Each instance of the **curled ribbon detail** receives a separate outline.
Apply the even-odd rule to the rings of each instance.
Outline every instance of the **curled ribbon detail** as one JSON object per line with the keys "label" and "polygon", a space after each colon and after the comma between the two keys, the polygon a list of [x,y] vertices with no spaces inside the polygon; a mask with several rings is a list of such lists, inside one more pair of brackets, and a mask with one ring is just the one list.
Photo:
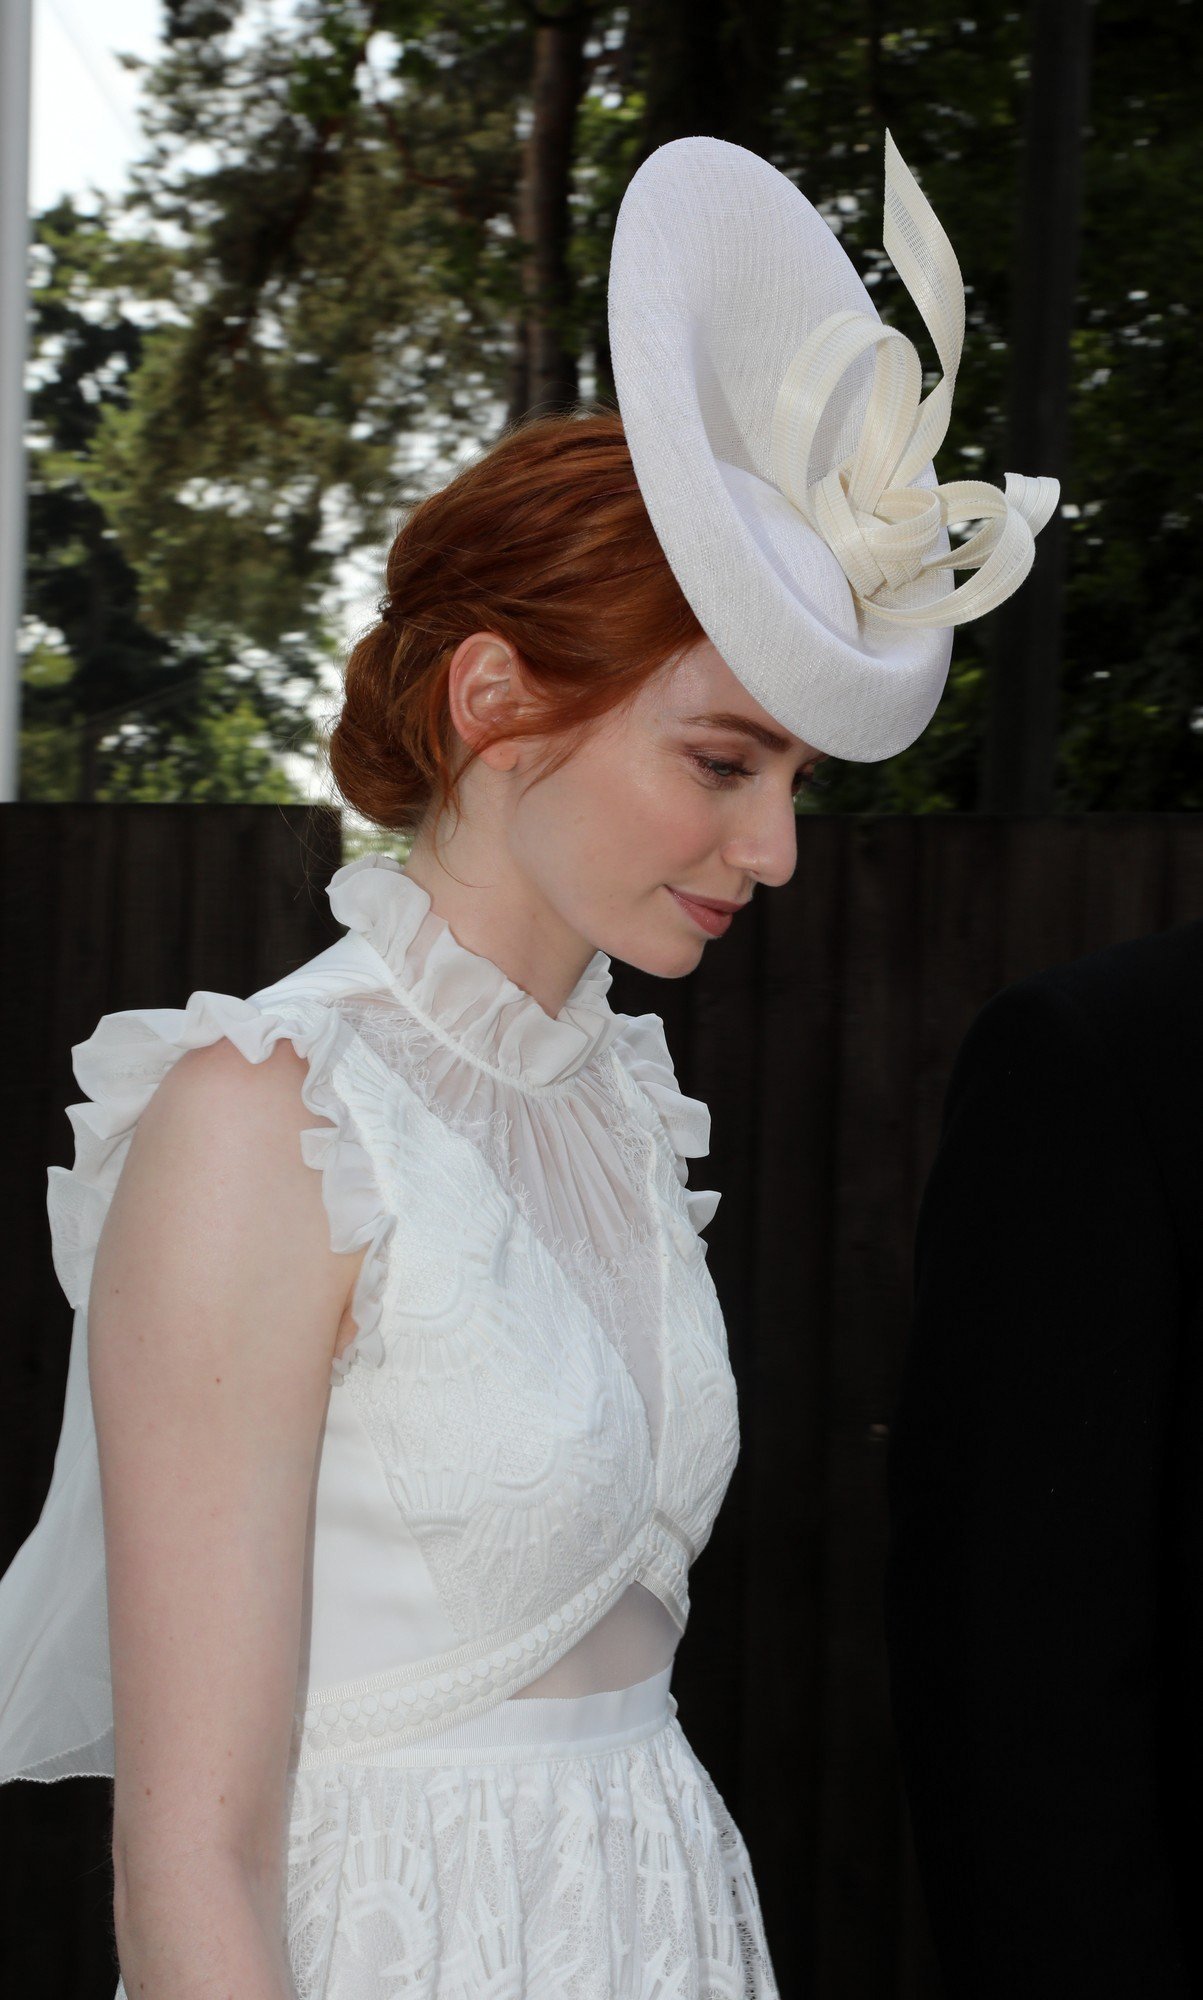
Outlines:
{"label": "curled ribbon detail", "polygon": [[[774,483],[829,545],[863,607],[898,624],[949,628],[981,616],[1015,592],[1033,565],[1035,536],[1052,516],[1061,492],[1057,478],[1006,473],[1004,490],[984,480],[961,480],[920,488],[910,484],[937,452],[947,431],[964,338],[964,288],[959,264],[947,236],[887,130],[883,246],[917,306],[936,348],[944,374],[922,401],[922,368],[916,348],[904,334],[862,311],[839,311],[819,323],[795,354],[780,384],[770,433],[770,473]],[[869,349],[875,350],[873,383],[857,444],[847,459],[813,484],[808,477],[812,449],[822,419],[848,367]],[[973,569],[978,573],[924,606],[892,603],[894,593],[931,569]],[[970,519],[984,523],[964,544],[944,551],[934,546],[941,527]]]}

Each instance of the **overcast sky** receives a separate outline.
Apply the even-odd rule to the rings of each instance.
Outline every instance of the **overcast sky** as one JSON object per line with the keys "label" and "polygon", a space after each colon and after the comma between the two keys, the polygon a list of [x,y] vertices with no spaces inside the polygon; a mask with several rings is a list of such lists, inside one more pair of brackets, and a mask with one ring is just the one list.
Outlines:
{"label": "overcast sky", "polygon": [[39,211],[68,190],[82,196],[90,186],[114,192],[123,183],[130,160],[138,150],[137,81],[117,61],[115,51],[150,57],[156,51],[162,0],[34,0],[30,206]]}

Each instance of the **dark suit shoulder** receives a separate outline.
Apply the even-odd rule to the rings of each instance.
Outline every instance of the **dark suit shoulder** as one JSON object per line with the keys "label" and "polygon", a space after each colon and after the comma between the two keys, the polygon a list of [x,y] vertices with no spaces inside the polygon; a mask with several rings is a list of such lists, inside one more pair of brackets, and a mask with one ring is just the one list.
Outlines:
{"label": "dark suit shoulder", "polygon": [[1095,1067],[1131,1104],[1156,1163],[1187,1267],[1203,1278],[1203,1235],[1198,1220],[1203,1201],[1203,1164],[1197,1137],[1203,1112],[1203,919],[1127,940],[1032,973],[1000,989],[979,1009],[958,1051],[949,1094],[950,1104],[968,1079],[993,1062],[1025,1063],[1060,1046],[1078,1073]]}
{"label": "dark suit shoulder", "polygon": [[1118,1055],[1133,1050],[1148,1034],[1170,1035],[1172,1050],[1199,1049],[1199,1023],[1203,1009],[1203,919],[1128,939],[1032,974],[1014,984],[1025,988],[1040,987],[1062,993],[1091,1018]]}
{"label": "dark suit shoulder", "polygon": [[893,1708],[929,1913],[949,1994],[979,2000],[1183,2000],[1203,1993],[1196,1907],[1201,1845],[1203,1625],[1198,1580],[1203,1570],[1203,1321],[1200,1317],[1198,1087],[1184,1089],[1203,997],[1203,924],[1115,945],[1010,983],[979,1007],[958,1050],[916,1229],[914,1310],[889,1433],[890,1536],[885,1611]]}

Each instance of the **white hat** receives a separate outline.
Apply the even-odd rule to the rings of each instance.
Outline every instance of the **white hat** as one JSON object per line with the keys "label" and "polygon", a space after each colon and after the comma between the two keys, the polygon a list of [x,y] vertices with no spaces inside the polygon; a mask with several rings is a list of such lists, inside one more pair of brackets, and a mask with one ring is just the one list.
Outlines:
{"label": "white hat", "polygon": [[[793,183],[760,156],[714,137],[688,137],[662,145],[634,173],[619,209],[609,265],[609,338],[618,404],[638,484],[662,549],[704,631],[741,683],[783,728],[832,756],[865,763],[897,754],[919,736],[935,711],[947,677],[953,625],[981,616],[1015,591],[1033,564],[1034,538],[1058,504],[1058,480],[1006,473],[1005,491],[978,479],[939,485],[931,459],[945,437],[964,333],[964,291],[958,261],[939,223],[887,131],[883,244],[931,333],[944,375],[922,402],[922,364],[912,341],[884,323],[835,233]],[[953,552],[946,524],[970,519],[985,524]],[[953,567],[977,572],[954,588]]]}

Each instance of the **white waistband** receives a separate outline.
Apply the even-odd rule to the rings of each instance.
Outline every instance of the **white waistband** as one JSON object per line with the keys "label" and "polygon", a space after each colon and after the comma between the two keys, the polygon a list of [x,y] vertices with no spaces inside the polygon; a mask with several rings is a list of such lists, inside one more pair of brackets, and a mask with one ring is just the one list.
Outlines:
{"label": "white waistband", "polygon": [[672,1662],[652,1677],[625,1688],[574,1697],[510,1697],[481,1714],[461,1720],[409,1747],[380,1747],[379,1753],[352,1760],[390,1768],[439,1767],[488,1762],[506,1762],[598,1754],[644,1738],[665,1725],[677,1712],[677,1703],[669,1690]]}

